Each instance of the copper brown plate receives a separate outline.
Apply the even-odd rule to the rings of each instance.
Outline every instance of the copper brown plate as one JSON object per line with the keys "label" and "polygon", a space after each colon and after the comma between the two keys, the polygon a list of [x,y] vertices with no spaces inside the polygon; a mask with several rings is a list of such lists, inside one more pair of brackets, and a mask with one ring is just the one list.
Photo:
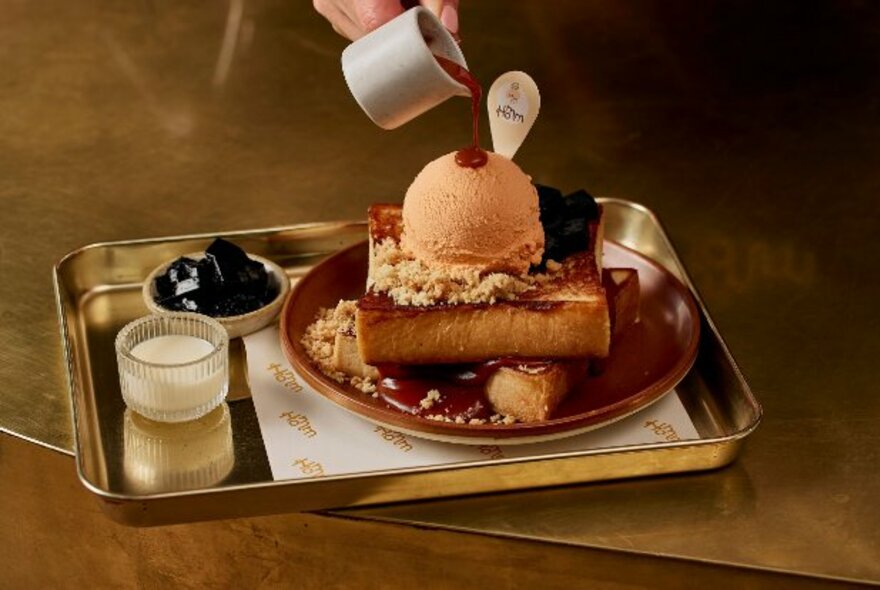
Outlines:
{"label": "copper brown plate", "polygon": [[614,242],[605,241],[604,266],[638,269],[641,288],[640,322],[625,332],[614,344],[601,376],[588,378],[566,398],[550,421],[535,423],[470,425],[441,422],[405,413],[352,387],[338,383],[322,374],[310,361],[301,343],[303,333],[321,307],[334,307],[340,299],[356,299],[363,294],[367,274],[368,247],[366,241],[343,250],[319,264],[298,282],[285,303],[280,320],[282,348],[291,364],[317,392],[345,409],[373,422],[423,438],[470,444],[517,444],[543,441],[576,434],[615,422],[655,402],[671,390],[686,374],[695,360],[701,322],[696,305],[688,289],[668,271],[640,254]]}

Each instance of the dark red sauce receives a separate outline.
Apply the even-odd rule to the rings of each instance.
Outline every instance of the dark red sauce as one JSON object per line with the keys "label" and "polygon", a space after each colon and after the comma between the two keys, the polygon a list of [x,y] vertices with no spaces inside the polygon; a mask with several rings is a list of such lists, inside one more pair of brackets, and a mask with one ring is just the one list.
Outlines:
{"label": "dark red sauce", "polygon": [[471,95],[471,102],[473,133],[472,145],[457,151],[455,158],[457,165],[464,167],[477,168],[483,166],[487,161],[488,157],[485,151],[479,147],[479,111],[482,92],[482,88],[479,82],[470,71],[450,59],[435,55],[436,60],[446,73],[455,80],[468,88]]}
{"label": "dark red sauce", "polygon": [[486,152],[477,146],[470,146],[456,151],[455,160],[460,167],[479,168],[486,164],[488,158]]}
{"label": "dark red sauce", "polygon": [[[421,416],[442,415],[454,420],[460,418],[466,421],[473,419],[488,419],[494,412],[484,393],[485,382],[501,367],[525,366],[536,369],[549,365],[551,361],[527,361],[511,358],[501,358],[481,363],[453,365],[408,366],[392,364],[377,365],[381,376],[377,387],[380,397],[392,407],[404,412]],[[427,408],[422,407],[421,403],[432,389],[438,390],[442,396]]]}

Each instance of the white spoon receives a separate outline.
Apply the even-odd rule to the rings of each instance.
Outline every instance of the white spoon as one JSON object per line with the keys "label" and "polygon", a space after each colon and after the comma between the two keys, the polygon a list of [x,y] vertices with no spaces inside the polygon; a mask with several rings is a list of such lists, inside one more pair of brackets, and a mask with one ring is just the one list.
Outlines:
{"label": "white spoon", "polygon": [[501,75],[492,85],[487,96],[487,105],[494,151],[508,158],[512,159],[531,129],[537,117],[540,107],[540,94],[534,80],[526,73],[519,71],[512,71]]}

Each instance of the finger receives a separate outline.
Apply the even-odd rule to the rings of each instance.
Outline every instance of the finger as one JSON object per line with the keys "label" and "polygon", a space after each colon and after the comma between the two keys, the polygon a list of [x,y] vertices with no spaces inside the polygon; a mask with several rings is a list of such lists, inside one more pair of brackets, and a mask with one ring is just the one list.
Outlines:
{"label": "finger", "polygon": [[347,16],[345,16],[339,20],[339,28],[336,32],[345,37],[347,37],[353,41],[356,41],[368,33],[358,24]]}
{"label": "finger", "polygon": [[440,18],[443,5],[443,0],[421,0],[420,4],[425,8],[429,10],[436,16]]}
{"label": "finger", "polygon": [[313,0],[313,6],[316,11],[317,12],[332,24],[333,22],[333,18],[339,11],[334,2],[330,0]]}
{"label": "finger", "polygon": [[343,15],[336,21],[331,22],[333,30],[340,35],[352,41],[356,40],[363,36],[364,32],[349,19]]}
{"label": "finger", "polygon": [[327,19],[329,20],[334,31],[341,36],[353,41],[363,36],[363,33],[359,27],[355,25],[353,21],[341,12],[334,15],[332,19]]}
{"label": "finger", "polygon": [[439,16],[442,23],[447,30],[454,35],[458,35],[459,31],[459,16],[458,12],[459,2],[458,0],[444,0]]}
{"label": "finger", "polygon": [[365,33],[373,30],[397,16],[403,13],[403,7],[398,0],[355,0],[354,4],[355,12],[355,24],[359,26]]}
{"label": "finger", "polygon": [[330,0],[313,0],[313,4],[316,11],[327,19],[336,33],[353,41],[364,34],[350,17],[337,3]]}

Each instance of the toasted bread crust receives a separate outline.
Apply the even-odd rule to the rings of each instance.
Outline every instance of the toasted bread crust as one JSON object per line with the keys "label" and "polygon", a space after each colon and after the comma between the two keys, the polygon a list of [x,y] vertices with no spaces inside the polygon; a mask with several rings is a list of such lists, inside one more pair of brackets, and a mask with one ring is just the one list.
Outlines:
{"label": "toasted bread crust", "polygon": [[565,302],[506,302],[489,305],[437,306],[427,310],[408,308],[391,311],[373,307],[362,300],[357,315],[358,344],[364,361],[370,364],[389,362],[403,364],[431,364],[481,361],[501,357],[536,358],[578,358],[592,356],[605,357],[608,353],[610,326],[607,306],[603,301]]}
{"label": "toasted bread crust", "polygon": [[[562,263],[562,268],[548,281],[521,295],[515,300],[484,304],[400,306],[384,294],[371,292],[359,300],[357,318],[358,345],[364,362],[371,364],[389,362],[404,364],[424,364],[474,362],[505,356],[524,358],[561,358],[606,357],[609,351],[610,325],[608,306],[599,273],[602,226],[601,220],[590,225],[591,250],[568,256]],[[371,245],[386,239],[399,240],[401,231],[400,205],[373,205],[369,211]]]}

